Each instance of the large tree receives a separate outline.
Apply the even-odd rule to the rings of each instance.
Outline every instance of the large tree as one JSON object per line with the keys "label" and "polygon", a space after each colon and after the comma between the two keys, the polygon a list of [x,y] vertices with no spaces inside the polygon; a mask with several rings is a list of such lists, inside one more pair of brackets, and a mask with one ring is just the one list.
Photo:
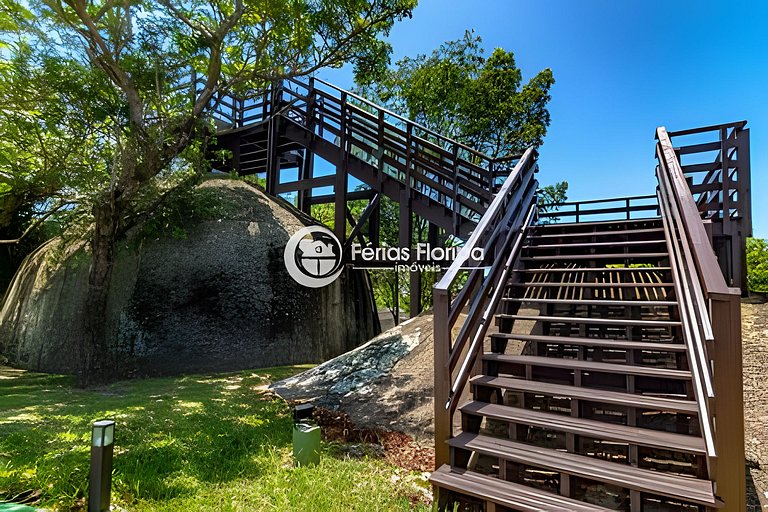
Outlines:
{"label": "large tree", "polygon": [[[550,69],[542,70],[524,84],[521,71],[517,68],[513,53],[497,47],[489,57],[485,57],[481,38],[468,30],[461,38],[443,44],[429,54],[403,58],[377,78],[375,82],[358,82],[358,92],[398,113],[442,135],[459,141],[493,158],[522,154],[525,149],[541,145],[550,122],[550,116],[547,108],[554,79]],[[406,279],[395,280],[393,272],[378,272],[373,275],[373,286],[378,301],[392,309],[396,292],[401,294],[400,303],[407,304],[407,290],[397,290]],[[542,194],[560,202],[566,199],[567,182],[542,189]],[[425,273],[422,277],[423,304],[428,307],[431,303],[431,291],[435,276]],[[426,238],[426,225],[420,218],[414,225],[414,243]],[[397,219],[395,210],[394,226],[396,230]],[[398,243],[396,232],[393,244]]]}
{"label": "large tree", "polygon": [[[309,74],[325,66],[337,66],[351,61],[360,80],[378,74],[386,62],[390,48],[380,37],[388,32],[396,19],[409,15],[417,0],[157,0],[36,0],[29,2],[1,0],[20,15],[0,18],[3,41],[11,54],[30,49],[101,80],[104,87],[95,94],[85,89],[80,97],[105,116],[98,123],[99,133],[87,142],[102,145],[99,155],[105,171],[92,194],[79,199],[77,206],[89,212],[88,235],[91,256],[86,307],[83,316],[85,336],[80,347],[79,383],[86,384],[103,379],[109,370],[105,315],[116,242],[163,198],[169,183],[178,183],[177,173],[195,174],[211,130],[207,115],[215,96],[234,92],[240,94],[262,89],[275,80]],[[188,82],[193,74],[201,79],[193,90]],[[17,171],[3,167],[0,171],[17,178]],[[42,143],[30,153],[42,152]],[[22,15],[27,7],[33,16]],[[69,165],[58,169],[70,173]]]}
{"label": "large tree", "polygon": [[489,57],[485,58],[481,38],[468,30],[462,38],[444,43],[430,54],[403,58],[379,77],[375,83],[361,83],[360,90],[363,94],[401,114],[443,135],[467,144],[493,158],[519,154],[529,147],[541,145],[550,121],[547,105],[550,99],[550,89],[554,83],[552,71],[548,68],[539,72],[527,82],[523,83],[521,70],[517,68],[513,53],[497,47]]}

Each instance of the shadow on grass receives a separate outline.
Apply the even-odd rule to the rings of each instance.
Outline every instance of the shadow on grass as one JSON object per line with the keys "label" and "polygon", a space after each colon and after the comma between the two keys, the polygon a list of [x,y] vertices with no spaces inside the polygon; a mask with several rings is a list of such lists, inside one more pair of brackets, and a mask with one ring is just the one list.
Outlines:
{"label": "shadow on grass", "polygon": [[284,453],[291,441],[291,422],[289,406],[266,392],[264,384],[303,371],[305,366],[239,372],[230,374],[189,376],[118,382],[108,386],[85,390],[73,388],[71,377],[5,371],[0,379],[0,501],[33,490],[40,490],[43,505],[57,504],[65,508],[75,507],[87,488],[91,421],[103,418],[116,419],[114,492],[127,502],[137,499],[163,500],[197,492],[200,485],[258,476],[277,454]]}

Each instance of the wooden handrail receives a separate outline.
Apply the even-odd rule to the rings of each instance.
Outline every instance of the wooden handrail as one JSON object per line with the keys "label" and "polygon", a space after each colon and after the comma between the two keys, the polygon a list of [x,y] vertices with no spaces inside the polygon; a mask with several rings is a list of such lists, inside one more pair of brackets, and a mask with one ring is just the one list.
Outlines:
{"label": "wooden handrail", "polygon": [[[693,390],[699,410],[700,425],[705,444],[709,478],[714,481],[717,494],[722,497],[728,510],[743,510],[745,506],[744,480],[743,407],[740,323],[739,314],[740,291],[727,285],[669,134],[663,126],[657,129],[657,169],[659,202],[665,229],[676,296],[680,304],[680,313],[693,383]],[[707,128],[675,133],[681,135],[711,131]],[[743,123],[733,123],[734,128],[743,127]]]}
{"label": "wooden handrail", "polygon": [[[604,199],[565,202],[561,203],[544,203],[539,205],[539,218],[575,218],[576,223],[582,222],[584,217],[592,217],[598,215],[622,214],[621,219],[631,220],[633,212],[658,212],[655,195],[643,195],[639,196],[633,196]],[[608,203],[621,203],[621,206],[584,208],[592,205],[599,205]],[[543,211],[556,206],[558,210]],[[654,204],[644,204],[650,200],[654,200]],[[635,218],[644,218],[649,216]]]}
{"label": "wooden handrail", "polygon": [[430,134],[440,140],[445,140],[449,145],[454,145],[466,151],[483,159],[491,160],[488,156],[464,144],[444,136],[424,126],[381,106],[376,104],[365,98],[352,92],[341,88],[319,78],[315,78],[314,80],[340,93],[344,93],[353,98],[367,105],[383,112],[387,115],[395,118],[407,125],[410,125]]}
{"label": "wooden handrail", "polygon": [[218,95],[212,104],[213,116],[235,129],[268,120],[277,115],[312,130],[317,126],[328,134],[341,138],[364,159],[369,155],[379,160],[378,172],[386,174],[403,183],[407,189],[413,188],[453,211],[453,234],[468,231],[460,226],[465,222],[476,223],[483,216],[499,187],[499,182],[511,172],[513,163],[518,157],[505,157],[493,159],[457,141],[445,137],[373,103],[360,96],[313,77],[308,84],[292,79],[276,83],[265,91],[242,97],[231,95]]}
{"label": "wooden handrail", "polygon": [[701,218],[670,139],[668,133],[664,127],[658,127],[657,132],[657,157],[664,172],[669,178],[672,193],[679,207],[686,233],[690,241],[698,276],[701,280],[704,291],[707,296],[713,293],[729,293],[729,289],[722,274],[713,249]]}
{"label": "wooden handrail", "polygon": [[[445,441],[452,436],[452,418],[458,405],[458,401],[482,350],[485,337],[521,249],[526,230],[536,216],[536,151],[528,149],[509,174],[468,240],[453,262],[433,289],[435,388],[435,447],[437,465],[447,462],[448,452]],[[454,340],[451,332],[461,320],[462,312],[468,306],[467,313]],[[479,249],[483,249],[483,261],[475,261],[472,254]],[[466,281],[461,283],[459,279],[468,269],[473,266]],[[451,300],[451,292],[456,286],[460,287],[455,299]]]}
{"label": "wooden handrail", "polygon": [[668,132],[669,137],[674,137],[709,132],[718,131],[722,128],[742,128],[748,124],[746,120],[724,123],[725,124],[712,125],[690,129]]}

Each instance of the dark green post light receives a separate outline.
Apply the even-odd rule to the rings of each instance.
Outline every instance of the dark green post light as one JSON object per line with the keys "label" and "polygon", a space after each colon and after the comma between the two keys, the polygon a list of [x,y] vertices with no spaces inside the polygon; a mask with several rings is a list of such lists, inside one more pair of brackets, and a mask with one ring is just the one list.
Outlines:
{"label": "dark green post light", "polygon": [[88,512],[105,512],[110,510],[111,486],[115,422],[111,420],[101,420],[93,423],[92,429],[91,460],[88,508]]}

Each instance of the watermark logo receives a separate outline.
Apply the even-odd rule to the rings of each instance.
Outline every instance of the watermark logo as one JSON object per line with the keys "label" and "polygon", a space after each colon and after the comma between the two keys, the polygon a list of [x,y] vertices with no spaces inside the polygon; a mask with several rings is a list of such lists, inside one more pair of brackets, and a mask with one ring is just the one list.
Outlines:
{"label": "watermark logo", "polygon": [[413,247],[397,247],[391,246],[375,247],[356,244],[343,245],[331,230],[323,226],[309,226],[301,229],[290,238],[285,248],[284,255],[285,264],[288,272],[294,280],[305,287],[318,288],[331,284],[339,277],[345,265],[355,269],[366,270],[391,270],[401,272],[440,272],[461,258],[461,270],[486,269],[484,249],[477,247],[465,254],[460,255],[461,247],[456,246],[442,247],[420,242]]}
{"label": "watermark logo", "polygon": [[284,255],[285,265],[291,277],[301,285],[312,288],[318,288],[328,285],[337,279],[342,270],[343,251],[340,241],[329,229],[321,226],[309,226],[301,229],[290,238],[285,248]]}

